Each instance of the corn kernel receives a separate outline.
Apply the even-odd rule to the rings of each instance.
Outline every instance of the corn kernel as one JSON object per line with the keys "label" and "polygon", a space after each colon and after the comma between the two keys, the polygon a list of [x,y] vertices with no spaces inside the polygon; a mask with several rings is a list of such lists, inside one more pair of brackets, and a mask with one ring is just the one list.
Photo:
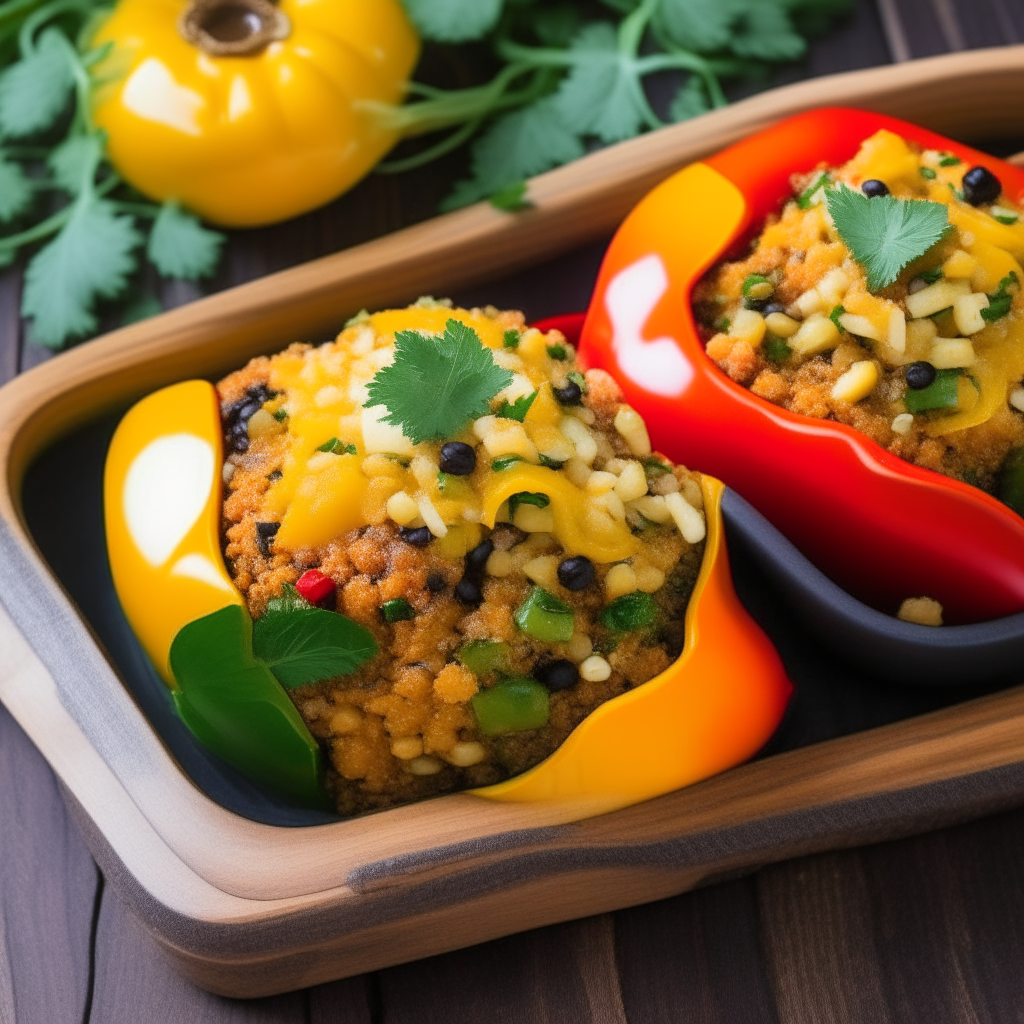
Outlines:
{"label": "corn kernel", "polygon": [[840,339],[839,330],[831,319],[820,314],[813,314],[807,318],[789,342],[794,351],[800,355],[807,356],[817,354],[838,346]]}
{"label": "corn kernel", "polygon": [[607,661],[599,655],[591,655],[580,664],[579,672],[582,679],[592,682],[599,682],[607,680],[611,674],[611,667]]}
{"label": "corn kernel", "polygon": [[536,448],[528,436],[522,424],[512,420],[503,419],[497,421],[492,430],[483,438],[484,447],[492,458],[508,455],[518,455],[527,461],[536,463],[538,459]]}
{"label": "corn kernel", "polygon": [[636,509],[646,519],[652,522],[662,524],[671,521],[672,516],[665,502],[663,495],[641,497],[630,502],[629,507]]}
{"label": "corn kernel", "polygon": [[641,456],[648,455],[652,452],[647,428],[643,420],[637,412],[630,407],[624,405],[619,407],[613,422],[614,427],[624,439],[634,455]]}
{"label": "corn kernel", "polygon": [[593,644],[591,639],[587,634],[576,631],[572,636],[565,646],[565,652],[567,657],[574,662],[578,664],[586,660],[592,654],[593,648]]}
{"label": "corn kernel", "polygon": [[578,488],[584,489],[592,472],[588,464],[578,457],[574,456],[566,461],[563,467],[563,472],[572,484]]}
{"label": "corn kernel", "polygon": [[431,534],[435,537],[442,538],[447,535],[448,529],[429,496],[421,493],[417,503],[418,510]]}
{"label": "corn kernel", "polygon": [[422,737],[405,737],[394,740],[391,744],[391,752],[393,756],[401,760],[410,761],[415,758],[420,757],[423,753],[423,742]]}
{"label": "corn kernel", "polygon": [[902,435],[907,435],[913,427],[914,416],[909,413],[902,413],[893,418],[891,429],[896,433]]}
{"label": "corn kernel", "polygon": [[759,346],[764,338],[766,328],[764,319],[758,311],[742,308],[733,316],[728,332],[730,337],[738,341],[745,341],[753,347]]}
{"label": "corn kernel", "polygon": [[968,336],[983,330],[987,324],[981,314],[981,310],[987,308],[990,303],[988,296],[983,293],[974,293],[958,298],[953,304],[953,315],[958,331],[963,335]]}
{"label": "corn kernel", "polygon": [[835,306],[840,304],[846,292],[852,283],[848,275],[839,267],[828,272],[816,285],[816,289],[824,302],[826,309],[830,311]]}
{"label": "corn kernel", "polygon": [[704,539],[706,532],[704,517],[678,493],[665,495],[665,502],[683,538],[690,544],[694,544]]}
{"label": "corn kernel", "polygon": [[957,298],[971,294],[971,284],[965,280],[957,280],[951,281],[941,280],[906,297],[906,307],[911,317],[916,319],[930,316],[946,308],[953,306]]}
{"label": "corn kernel", "polygon": [[613,489],[600,496],[595,499],[595,503],[603,508],[615,519],[621,521],[625,520],[626,516],[626,509],[624,504]]}
{"label": "corn kernel", "polygon": [[445,757],[448,762],[457,767],[469,767],[479,763],[485,759],[486,751],[481,743],[474,741],[460,741],[455,744]]}
{"label": "corn kernel", "polygon": [[963,338],[955,338],[951,339],[939,338],[932,345],[929,361],[938,369],[968,367],[974,365],[976,358],[973,346],[970,340]]}
{"label": "corn kernel", "polygon": [[857,314],[845,313],[838,318],[840,324],[845,331],[856,336],[876,341],[882,341],[881,333],[873,323],[866,317]]}
{"label": "corn kernel", "polygon": [[485,568],[486,573],[495,577],[502,578],[509,575],[512,570],[512,558],[508,551],[494,551],[488,558]]}
{"label": "corn kernel", "polygon": [[767,331],[776,336],[782,338],[788,338],[797,332],[800,326],[800,322],[792,318],[781,312],[772,312],[765,319]]}
{"label": "corn kernel", "polygon": [[656,568],[651,566],[639,566],[635,571],[637,589],[643,592],[651,594],[659,590],[665,584],[665,574]]}
{"label": "corn kernel", "polygon": [[879,375],[877,366],[872,360],[862,360],[853,364],[846,372],[841,375],[832,388],[831,397],[835,400],[853,404],[860,401],[871,393],[878,381]]}
{"label": "corn kernel", "polygon": [[616,598],[637,590],[637,580],[633,569],[629,564],[621,563],[612,566],[606,576],[604,583],[605,594],[608,601],[612,601]]}
{"label": "corn kernel", "polygon": [[536,584],[549,591],[555,591],[559,585],[557,573],[559,565],[559,558],[554,555],[542,555],[534,558],[523,566],[523,573]]}
{"label": "corn kernel", "polygon": [[247,432],[250,440],[257,440],[273,436],[283,432],[285,428],[283,424],[277,420],[267,410],[260,408],[248,419]]}
{"label": "corn kernel", "polygon": [[587,493],[595,496],[603,494],[613,489],[617,482],[617,477],[611,473],[600,471],[596,471],[591,473],[586,483],[585,489]]}
{"label": "corn kernel", "polygon": [[942,273],[945,278],[949,279],[970,278],[978,266],[977,260],[962,249],[958,249],[942,264]]}
{"label": "corn kernel", "polygon": [[628,502],[647,494],[648,484],[644,470],[640,463],[635,461],[630,461],[625,464],[614,486],[615,492],[623,502]]}
{"label": "corn kernel", "polygon": [[564,416],[560,422],[559,429],[572,443],[575,449],[575,456],[588,465],[592,464],[597,455],[597,443],[587,426],[574,416]]}
{"label": "corn kernel", "polygon": [[334,714],[329,721],[330,732],[334,735],[350,735],[358,732],[363,720],[363,713],[357,708],[351,705],[342,705]]}
{"label": "corn kernel", "polygon": [[420,515],[419,507],[409,494],[403,490],[398,492],[390,497],[386,504],[387,513],[394,522],[400,526],[406,526]]}
{"label": "corn kernel", "polygon": [[898,307],[894,307],[890,314],[886,342],[895,353],[901,355],[905,354],[907,339],[907,323],[905,313]]}
{"label": "corn kernel", "polygon": [[411,774],[419,776],[427,776],[436,774],[442,770],[443,766],[442,762],[431,756],[424,755],[414,758],[406,763],[406,768]]}

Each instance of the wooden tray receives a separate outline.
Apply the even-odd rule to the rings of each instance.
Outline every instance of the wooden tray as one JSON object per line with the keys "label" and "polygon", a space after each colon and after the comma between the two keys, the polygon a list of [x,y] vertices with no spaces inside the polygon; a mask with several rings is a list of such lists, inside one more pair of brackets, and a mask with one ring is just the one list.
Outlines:
{"label": "wooden tray", "polygon": [[[25,480],[57,471],[102,419],[152,389],[189,376],[212,376],[298,338],[327,338],[354,311],[495,282],[479,294],[509,293],[508,274],[608,236],[633,203],[667,173],[785,115],[814,105],[840,103],[881,110],[973,143],[1024,135],[1024,46],[943,57],[821,79],[773,92],[602,152],[531,182],[532,211],[511,216],[481,205],[213,297],[121,331],[53,360],[0,389],[0,651],[0,697],[53,766],[105,876],[188,975],[212,991],[242,996],[269,994],[448,950],[523,929],[664,897],[721,876],[802,852],[904,834],[1008,806],[1024,798],[1024,690],[1010,689],[920,716],[920,711],[966,695],[945,693],[941,701],[906,697],[861,679],[846,729],[898,717],[906,720],[768,756],[713,780],[622,811],[570,824],[544,807],[496,805],[462,793],[352,821],[288,827],[235,814],[192,783],[144,713],[120,659],[109,660],[85,616],[64,590],[51,564],[80,565],[97,551],[63,551],[29,532]],[[757,604],[785,656],[820,700],[848,685],[844,666],[830,665],[778,617],[777,603],[753,574],[739,581],[743,600]],[[811,701],[806,722],[784,744],[792,747],[837,732]],[[66,437],[55,461],[43,450]]]}

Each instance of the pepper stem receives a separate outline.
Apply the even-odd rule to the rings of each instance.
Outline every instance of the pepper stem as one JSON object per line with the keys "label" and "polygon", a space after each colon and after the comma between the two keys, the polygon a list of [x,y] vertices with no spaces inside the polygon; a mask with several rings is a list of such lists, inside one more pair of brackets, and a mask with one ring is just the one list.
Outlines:
{"label": "pepper stem", "polygon": [[192,0],[179,19],[179,32],[185,40],[211,56],[254,56],[272,42],[286,38],[291,30],[289,19],[268,0]]}

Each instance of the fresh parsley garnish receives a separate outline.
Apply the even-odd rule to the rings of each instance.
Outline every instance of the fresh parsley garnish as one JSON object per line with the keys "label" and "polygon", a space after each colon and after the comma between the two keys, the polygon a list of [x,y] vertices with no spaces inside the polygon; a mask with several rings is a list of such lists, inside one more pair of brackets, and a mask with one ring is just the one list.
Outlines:
{"label": "fresh parsley garnish", "polygon": [[981,310],[981,315],[984,320],[991,323],[1009,314],[1012,302],[1012,296],[1007,290],[1012,286],[1020,284],[1015,270],[1008,275],[1000,281],[997,291],[989,295],[989,306]]}
{"label": "fresh parsley garnish", "polygon": [[537,396],[538,392],[534,390],[531,394],[518,398],[513,404],[504,399],[496,414],[500,418],[504,418],[523,422],[525,417]]}
{"label": "fresh parsley garnish", "polygon": [[826,202],[837,231],[853,256],[865,268],[869,290],[876,291],[894,283],[900,273],[909,263],[923,255],[942,238],[949,228],[948,210],[943,204],[920,200],[901,200],[889,195],[870,198],[843,186],[826,192]]}
{"label": "fresh parsley garnish", "polygon": [[357,454],[357,449],[355,445],[342,442],[336,437],[332,437],[321,445],[316,450],[319,452],[329,453],[339,455],[344,455],[348,454],[353,455]]}
{"label": "fresh parsley garnish", "polygon": [[560,344],[547,346],[547,353],[550,358],[557,361],[561,361],[567,359],[567,352],[566,347]]}
{"label": "fresh parsley garnish", "polygon": [[490,412],[490,400],[513,381],[512,373],[498,366],[474,330],[457,320],[449,319],[441,337],[410,331],[398,331],[395,336],[395,357],[393,363],[380,370],[368,386],[367,407],[382,405],[389,411],[383,421],[400,427],[404,435],[415,444],[455,436],[472,420]]}

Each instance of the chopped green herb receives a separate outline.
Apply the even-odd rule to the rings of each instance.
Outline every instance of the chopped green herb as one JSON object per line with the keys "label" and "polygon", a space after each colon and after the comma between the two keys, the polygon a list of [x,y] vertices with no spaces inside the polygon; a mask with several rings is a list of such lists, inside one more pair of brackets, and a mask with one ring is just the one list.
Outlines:
{"label": "chopped green herb", "polygon": [[386,458],[400,465],[404,468],[408,468],[411,464],[411,460],[409,457],[400,455],[393,453],[385,453]]}
{"label": "chopped green herb", "polygon": [[566,359],[568,354],[565,346],[559,344],[555,345],[547,346],[547,354],[551,359],[561,361]]}
{"label": "chopped green herb", "polygon": [[671,472],[671,468],[660,460],[653,456],[646,456],[640,460],[647,477],[652,479]]}
{"label": "chopped green herb", "polygon": [[496,414],[500,418],[504,418],[523,422],[525,417],[537,396],[538,392],[534,391],[529,395],[521,397],[514,402],[510,404],[507,400],[503,400],[501,405]]}
{"label": "chopped green herb", "polygon": [[580,388],[583,394],[588,393],[588,388],[584,374],[574,370],[566,374],[566,379],[576,383]]}
{"label": "chopped green herb", "polygon": [[818,190],[831,184],[831,176],[826,172],[822,172],[797,198],[797,203],[800,209],[809,209],[813,205],[812,198]]}
{"label": "chopped green herb", "polygon": [[509,500],[509,510],[510,518],[514,520],[516,512],[520,506],[525,504],[540,508],[548,507],[550,503],[550,499],[548,495],[541,493],[523,492],[519,492],[510,496]]}
{"label": "chopped green herb", "polygon": [[386,622],[392,623],[414,619],[417,614],[406,598],[397,598],[385,602],[381,605],[380,610],[381,616]]}
{"label": "chopped green herb", "polygon": [[770,279],[761,274],[751,274],[747,276],[742,285],[741,289],[743,297],[751,297],[755,299],[764,299],[774,291],[774,287]]}
{"label": "chopped green herb", "polygon": [[540,587],[534,586],[527,598],[517,610],[514,617],[518,627],[529,635],[541,640],[552,642],[567,642],[572,636],[574,629],[574,617],[570,606],[554,595]]}
{"label": "chopped green herb", "polygon": [[840,319],[846,312],[845,308],[841,305],[836,305],[829,314],[829,319],[833,322],[841,335],[846,332],[840,321]]}
{"label": "chopped green herb", "polygon": [[958,200],[963,201],[964,197],[964,194],[962,190],[957,188],[951,183],[947,182],[947,186],[952,193]]}
{"label": "chopped green herb", "polygon": [[927,167],[920,167],[920,175],[926,179],[931,180],[935,179],[937,177],[937,173],[934,169]]}
{"label": "chopped green herb", "polygon": [[541,465],[554,470],[559,470],[564,466],[564,461],[559,461],[551,458],[543,454],[539,454],[539,458]]}
{"label": "chopped green herb", "polygon": [[792,353],[792,348],[787,344],[785,340],[773,335],[766,336],[763,348],[766,357],[773,363],[783,363]]}
{"label": "chopped green herb", "polygon": [[616,598],[601,613],[600,622],[614,632],[627,632],[640,630],[653,625],[657,616],[657,604],[651,595],[640,591],[636,591]]}
{"label": "chopped green herb", "polygon": [[492,472],[500,472],[508,469],[517,463],[524,461],[522,457],[517,455],[511,455],[498,458],[493,461],[491,465]]}
{"label": "chopped green herb", "polygon": [[1006,225],[1016,224],[1019,218],[1016,214],[1009,213],[1005,214],[998,214],[993,211],[992,215],[995,220],[1000,223]]}
{"label": "chopped green herb", "polygon": [[503,338],[503,348],[516,349],[520,343],[521,335],[519,331],[512,329],[504,331]]}
{"label": "chopped green herb", "polygon": [[828,193],[827,204],[838,233],[855,258],[867,270],[868,288],[875,292],[895,282],[901,270],[914,260],[923,255],[950,230],[947,207],[931,201],[901,200],[889,195],[870,198],[844,186]]}
{"label": "chopped green herb", "polygon": [[940,166],[945,167],[958,165],[961,161],[959,157],[952,155],[945,155],[939,162]]}
{"label": "chopped green herb", "polygon": [[1002,279],[996,292],[989,295],[989,306],[981,310],[981,315],[983,319],[990,323],[1002,318],[1009,313],[1012,303],[1012,295],[1007,291],[1011,286],[1018,285],[1019,281],[1016,272],[1012,271]]}
{"label": "chopped green herb", "polygon": [[401,427],[404,435],[415,444],[455,436],[472,420],[490,412],[490,400],[513,381],[512,373],[498,366],[474,330],[457,320],[449,318],[442,337],[428,336],[416,331],[398,331],[395,336],[394,363],[381,369],[369,384],[367,407],[382,405],[389,411],[383,422]]}
{"label": "chopped green herb", "polygon": [[943,277],[943,272],[941,266],[939,266],[922,272],[917,276],[928,284],[933,284]]}
{"label": "chopped green herb", "polygon": [[337,437],[333,437],[317,448],[318,452],[330,453],[338,455],[354,455],[358,453],[355,445],[343,443]]}
{"label": "chopped green herb", "polygon": [[275,411],[273,415],[276,420],[280,422],[285,420],[288,415],[286,410],[282,407]]}
{"label": "chopped green herb", "polygon": [[715,321],[713,325],[717,331],[724,333],[728,331],[731,325],[731,321],[728,317],[722,316]]}
{"label": "chopped green herb", "polygon": [[497,209],[507,212],[518,212],[530,208],[533,204],[527,199],[528,183],[524,180],[519,180],[501,186],[488,197],[491,205]]}

